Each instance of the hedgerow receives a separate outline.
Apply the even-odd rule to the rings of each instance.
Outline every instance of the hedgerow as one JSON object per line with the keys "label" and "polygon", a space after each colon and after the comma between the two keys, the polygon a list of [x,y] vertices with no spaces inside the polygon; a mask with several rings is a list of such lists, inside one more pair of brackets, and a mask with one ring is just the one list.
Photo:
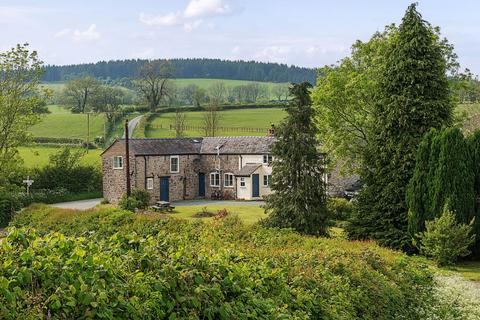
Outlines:
{"label": "hedgerow", "polygon": [[424,306],[433,302],[429,293],[435,284],[430,269],[419,260],[379,247],[371,242],[355,242],[302,236],[290,230],[268,229],[258,226],[245,226],[234,216],[207,222],[179,220],[158,215],[138,215],[106,206],[85,212],[57,209],[39,205],[33,205],[17,215],[0,247],[0,318],[5,319],[61,319],[84,318],[107,319],[418,319],[418,310],[425,310]]}

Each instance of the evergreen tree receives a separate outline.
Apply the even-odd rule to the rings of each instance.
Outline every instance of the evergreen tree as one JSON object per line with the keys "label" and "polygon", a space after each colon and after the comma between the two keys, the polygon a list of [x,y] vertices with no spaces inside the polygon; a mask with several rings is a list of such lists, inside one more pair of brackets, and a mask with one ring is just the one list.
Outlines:
{"label": "evergreen tree", "polygon": [[474,216],[475,199],[474,188],[475,177],[469,150],[466,142],[461,131],[457,128],[448,128],[439,132],[440,150],[434,179],[430,182],[432,185],[430,214],[426,220],[441,216],[444,205],[448,205],[448,209],[452,211],[456,214],[457,221],[464,224],[468,224]]}
{"label": "evergreen tree", "polygon": [[430,186],[429,181],[430,158],[433,140],[436,134],[436,130],[432,129],[424,136],[418,148],[416,156],[416,164],[412,178],[410,181],[407,191],[407,204],[409,209],[408,214],[408,232],[413,237],[418,233],[424,229],[425,216],[430,207]]}
{"label": "evergreen tree", "polygon": [[393,39],[386,52],[386,58],[380,76],[378,90],[378,102],[374,105],[373,116],[375,122],[371,131],[368,145],[365,149],[361,166],[361,178],[366,184],[359,197],[357,214],[353,217],[348,232],[352,238],[372,238],[378,240],[380,244],[398,248],[408,249],[410,240],[407,231],[407,217],[406,190],[413,173],[416,150],[424,134],[431,128],[440,128],[451,123],[453,106],[450,98],[446,70],[447,65],[440,46],[435,42],[436,37],[429,25],[416,10],[416,4],[412,4],[407,10],[400,26],[396,39]]}
{"label": "evergreen tree", "polygon": [[425,222],[440,217],[445,207],[456,214],[457,221],[461,223],[469,223],[475,215],[475,194],[474,190],[475,174],[469,146],[458,128],[448,128],[440,131],[430,131],[423,139],[419,146],[414,174],[410,182],[407,194],[407,200],[409,211],[408,229],[412,236],[425,230]]}
{"label": "evergreen tree", "polygon": [[293,228],[302,233],[317,235],[323,235],[327,234],[328,218],[326,203],[325,185],[323,180],[324,170],[324,161],[322,155],[318,152],[317,129],[314,123],[314,110],[311,105],[311,100],[309,90],[311,86],[308,82],[291,86],[290,93],[294,98],[286,110],[288,115],[276,130],[276,142],[271,149],[274,157],[273,165],[272,188],[275,192],[267,197],[266,210],[270,216],[263,222],[269,226],[288,228]]}
{"label": "evergreen tree", "polygon": [[480,196],[480,130],[478,130],[468,137],[467,141],[469,148],[472,164],[472,171],[474,175],[474,193],[476,198],[475,205],[475,220],[474,231],[476,235],[475,248],[474,253],[476,256],[480,256],[480,200],[479,202]]}

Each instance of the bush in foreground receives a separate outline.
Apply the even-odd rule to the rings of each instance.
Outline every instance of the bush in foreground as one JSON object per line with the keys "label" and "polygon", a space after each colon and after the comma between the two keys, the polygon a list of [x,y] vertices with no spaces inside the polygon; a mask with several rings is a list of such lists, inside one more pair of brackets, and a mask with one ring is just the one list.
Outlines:
{"label": "bush in foreground", "polygon": [[474,221],[473,219],[469,225],[457,223],[455,214],[448,209],[448,205],[445,205],[443,213],[440,217],[436,218],[432,221],[425,221],[426,231],[418,235],[419,241],[419,248],[425,255],[433,258],[439,266],[450,265],[456,262],[459,257],[467,256],[471,253],[469,247],[475,242],[475,234],[472,235]]}
{"label": "bush in foreground", "polygon": [[267,229],[260,226],[244,226],[235,215],[205,223],[165,218],[160,215],[138,215],[108,207],[72,214],[72,211],[34,205],[16,216],[12,225],[22,229],[11,228],[8,237],[1,243],[0,256],[3,266],[0,270],[0,319],[34,318],[159,319],[419,319],[419,312],[426,310],[433,302],[429,292],[433,289],[434,281],[430,271],[419,260],[379,247],[373,243],[354,242],[302,236],[289,230]]}

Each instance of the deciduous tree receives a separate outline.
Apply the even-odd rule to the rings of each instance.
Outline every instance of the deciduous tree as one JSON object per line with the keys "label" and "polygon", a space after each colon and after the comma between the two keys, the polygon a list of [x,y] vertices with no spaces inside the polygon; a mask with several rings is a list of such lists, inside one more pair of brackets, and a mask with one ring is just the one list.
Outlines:
{"label": "deciduous tree", "polygon": [[89,76],[85,77],[74,79],[67,82],[63,90],[61,99],[63,104],[67,106],[73,113],[84,113],[90,107],[90,103],[94,95],[96,90],[98,90],[101,84],[96,78]]}
{"label": "deciduous tree", "polygon": [[185,130],[186,126],[186,114],[182,109],[178,108],[177,108],[175,112],[175,116],[173,120],[173,127],[175,131],[176,137],[183,137],[184,135]]}
{"label": "deciduous tree", "polygon": [[36,51],[30,51],[27,44],[22,45],[18,45],[14,48],[0,54],[0,171],[0,187],[6,187],[8,176],[14,173],[16,167],[20,161],[17,148],[28,141],[29,137],[29,128],[40,120],[39,116],[36,112],[48,96],[49,92],[42,89],[39,85],[42,72],[42,63],[39,59]]}
{"label": "deciduous tree", "polygon": [[172,65],[167,61],[152,61],[144,64],[139,71],[138,80],[135,82],[139,96],[153,113],[160,105],[161,101],[168,93],[168,87],[169,83],[173,77],[174,73]]}
{"label": "deciduous tree", "polygon": [[204,115],[203,118],[203,125],[205,136],[209,137],[213,137],[217,135],[221,119],[221,118],[218,105],[214,103],[210,103],[205,109]]}

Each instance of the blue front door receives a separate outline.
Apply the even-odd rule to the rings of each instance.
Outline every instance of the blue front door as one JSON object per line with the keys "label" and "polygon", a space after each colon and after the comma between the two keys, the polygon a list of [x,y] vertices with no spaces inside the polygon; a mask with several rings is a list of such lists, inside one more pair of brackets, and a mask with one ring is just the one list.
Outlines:
{"label": "blue front door", "polygon": [[252,177],[252,197],[258,197],[260,196],[259,191],[259,174],[253,174]]}
{"label": "blue front door", "polygon": [[198,195],[200,197],[205,197],[205,173],[200,173],[198,174],[199,182],[198,180],[199,184]]}
{"label": "blue front door", "polygon": [[160,200],[163,201],[169,201],[169,177],[161,177],[160,180]]}

